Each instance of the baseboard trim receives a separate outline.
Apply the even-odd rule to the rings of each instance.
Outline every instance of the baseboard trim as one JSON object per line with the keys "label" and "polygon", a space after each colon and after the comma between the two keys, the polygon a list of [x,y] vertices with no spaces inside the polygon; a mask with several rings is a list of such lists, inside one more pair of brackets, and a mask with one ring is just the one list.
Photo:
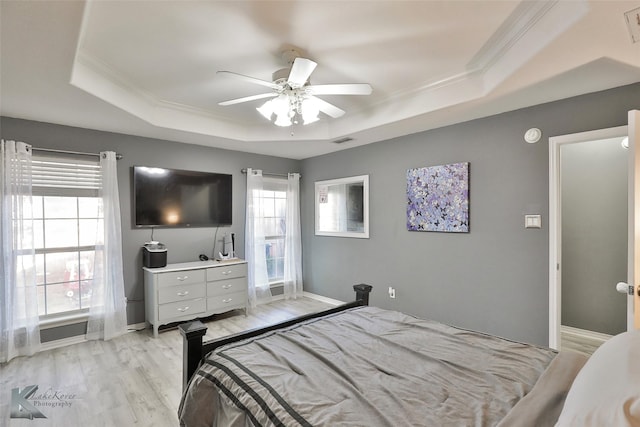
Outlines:
{"label": "baseboard trim", "polygon": [[306,297],[329,304],[337,306],[345,303],[345,302],[327,297],[326,297],[312,293],[305,291],[303,291],[303,296]]}
{"label": "baseboard trim", "polygon": [[563,325],[561,325],[561,334],[564,334],[568,336],[572,336],[591,341],[592,342],[602,344],[613,336],[606,334],[582,329]]}
{"label": "baseboard trim", "polygon": [[[340,305],[345,303],[339,300],[334,299],[311,293],[304,290],[302,296],[322,302],[335,306]],[[285,300],[285,294],[279,294],[281,295],[276,295],[265,301],[258,303],[258,305],[275,301]]]}
{"label": "baseboard trim", "polygon": [[131,324],[127,325],[128,332],[135,332],[143,330],[147,328],[148,326],[149,325],[145,322],[140,322],[142,323]]}

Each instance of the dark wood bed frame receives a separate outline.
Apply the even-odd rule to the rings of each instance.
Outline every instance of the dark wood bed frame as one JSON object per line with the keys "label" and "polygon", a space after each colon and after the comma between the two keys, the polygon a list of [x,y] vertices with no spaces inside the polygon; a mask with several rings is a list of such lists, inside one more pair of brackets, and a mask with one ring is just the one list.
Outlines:
{"label": "dark wood bed frame", "polygon": [[185,390],[190,379],[193,375],[206,355],[218,347],[231,343],[260,335],[274,330],[291,326],[297,323],[335,313],[359,306],[368,305],[369,301],[369,295],[372,289],[372,286],[364,284],[353,285],[356,296],[356,300],[330,309],[297,317],[292,319],[261,328],[254,329],[205,342],[203,342],[203,338],[208,328],[199,320],[182,324],[178,327],[183,337],[183,390]]}

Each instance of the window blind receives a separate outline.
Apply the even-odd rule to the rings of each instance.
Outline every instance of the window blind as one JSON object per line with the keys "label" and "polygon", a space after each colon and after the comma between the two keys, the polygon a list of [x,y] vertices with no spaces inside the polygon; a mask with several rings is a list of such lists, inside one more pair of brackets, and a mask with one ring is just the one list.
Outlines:
{"label": "window blind", "polygon": [[89,195],[96,195],[101,188],[102,184],[100,165],[98,160],[93,160],[39,156],[34,155],[32,159],[32,182],[34,193],[41,193],[43,194],[54,193],[58,194],[70,191],[76,194],[81,193]]}

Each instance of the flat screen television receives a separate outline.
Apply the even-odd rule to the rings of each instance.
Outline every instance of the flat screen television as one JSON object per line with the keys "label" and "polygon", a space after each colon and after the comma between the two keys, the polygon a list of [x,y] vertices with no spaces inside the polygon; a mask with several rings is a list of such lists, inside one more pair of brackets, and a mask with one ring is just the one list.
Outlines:
{"label": "flat screen television", "polygon": [[223,226],[232,225],[232,175],[227,174],[138,166],[133,166],[134,220],[135,227],[190,227]]}

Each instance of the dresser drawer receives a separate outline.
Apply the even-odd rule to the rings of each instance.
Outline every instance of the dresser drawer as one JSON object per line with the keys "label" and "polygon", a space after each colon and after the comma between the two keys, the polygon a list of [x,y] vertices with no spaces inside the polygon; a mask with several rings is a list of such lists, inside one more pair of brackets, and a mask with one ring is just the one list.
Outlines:
{"label": "dresser drawer", "polygon": [[194,284],[163,287],[158,290],[158,303],[161,304],[205,297],[205,292],[206,288],[204,283],[198,283]]}
{"label": "dresser drawer", "polygon": [[169,286],[182,285],[205,282],[205,269],[198,269],[196,270],[189,270],[172,272],[160,273],[157,274],[157,283],[160,288]]}
{"label": "dresser drawer", "polygon": [[235,307],[245,306],[247,297],[247,292],[243,291],[241,292],[236,292],[224,295],[221,295],[207,298],[207,311],[216,311],[223,312],[231,309]]}
{"label": "dresser drawer", "polygon": [[199,299],[181,301],[159,305],[158,319],[161,321],[169,320],[173,318],[188,316],[197,317],[197,313],[204,313],[206,310],[206,301],[203,297]]}
{"label": "dresser drawer", "polygon": [[247,263],[241,264],[224,265],[219,267],[212,268],[208,268],[206,273],[206,277],[207,281],[213,281],[222,280],[241,277],[245,277],[247,274]]}
{"label": "dresser drawer", "polygon": [[206,292],[208,297],[224,295],[228,294],[247,290],[247,280],[243,277],[241,278],[215,281],[213,282],[208,282],[206,286],[207,292]]}

